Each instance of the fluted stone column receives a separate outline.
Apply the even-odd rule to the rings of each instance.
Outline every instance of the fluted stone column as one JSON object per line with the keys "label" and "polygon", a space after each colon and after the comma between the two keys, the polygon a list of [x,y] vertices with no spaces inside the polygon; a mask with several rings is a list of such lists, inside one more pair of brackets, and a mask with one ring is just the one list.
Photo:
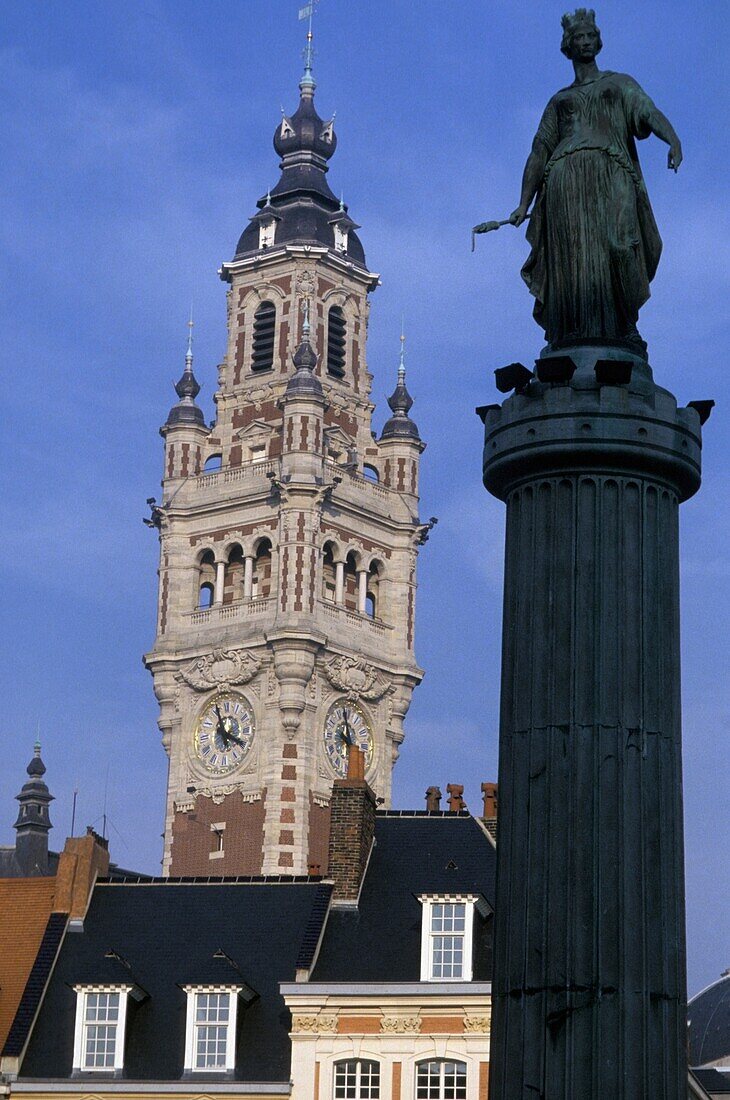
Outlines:
{"label": "fluted stone column", "polygon": [[695,409],[678,409],[672,395],[654,385],[649,368],[636,359],[630,385],[597,385],[594,360],[615,356],[604,348],[570,353],[579,366],[571,382],[547,386],[536,381],[485,415],[484,483],[507,507],[499,780],[500,795],[490,1100],[683,1100],[687,1096],[685,954],[680,710],[678,507],[700,484],[700,423]]}

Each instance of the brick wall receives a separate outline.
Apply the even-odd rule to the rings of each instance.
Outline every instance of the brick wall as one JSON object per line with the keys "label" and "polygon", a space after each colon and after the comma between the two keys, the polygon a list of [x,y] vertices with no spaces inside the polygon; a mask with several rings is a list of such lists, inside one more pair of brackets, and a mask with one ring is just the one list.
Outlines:
{"label": "brick wall", "polygon": [[[201,796],[196,797],[194,810],[187,813],[176,811],[173,822],[170,872],[171,876],[188,875],[258,875],[262,871],[265,805],[265,791],[256,802],[245,802],[238,791],[224,797],[222,804],[216,804],[209,798]],[[223,857],[210,857],[218,846],[217,836],[210,825],[225,823],[223,834]]]}
{"label": "brick wall", "polygon": [[328,866],[328,874],[334,881],[333,897],[338,900],[356,901],[371,849],[374,832],[376,803],[375,795],[364,779],[335,780],[330,807],[331,818]]}

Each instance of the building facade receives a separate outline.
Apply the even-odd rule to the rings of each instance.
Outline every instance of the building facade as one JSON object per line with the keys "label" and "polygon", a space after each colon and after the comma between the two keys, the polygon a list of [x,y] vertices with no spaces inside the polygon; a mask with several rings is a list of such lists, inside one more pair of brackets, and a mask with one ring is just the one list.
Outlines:
{"label": "building facade", "polygon": [[424,446],[412,419],[402,360],[388,421],[377,439],[372,430],[371,378],[365,357],[370,292],[378,285],[345,205],[332,194],[325,173],[337,143],[333,123],[321,120],[314,107],[314,81],[306,68],[297,111],[278,125],[273,144],[281,159],[281,179],[259,204],[221,276],[227,284],[228,348],[219,369],[215,421],[208,426],[196,401],[199,388],[193,372],[192,341],[177,391],[179,399],[161,430],[165,443],[163,493],[150,521],[161,535],[156,643],[146,658],[160,706],[159,724],[170,760],[163,871],[173,874],[269,874],[326,871],[330,795],[334,779],[343,776],[348,742],[365,750],[367,777],[383,805],[390,805],[392,774],[413,689],[423,676],[413,655],[417,548],[429,533],[418,517],[419,459]]}

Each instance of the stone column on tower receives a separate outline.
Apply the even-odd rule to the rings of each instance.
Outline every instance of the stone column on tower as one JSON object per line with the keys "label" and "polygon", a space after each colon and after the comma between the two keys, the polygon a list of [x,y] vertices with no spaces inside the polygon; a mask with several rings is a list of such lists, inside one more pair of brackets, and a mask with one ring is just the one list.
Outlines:
{"label": "stone column on tower", "polygon": [[686,1096],[685,959],[680,713],[678,508],[700,485],[700,417],[694,407],[679,408],[673,395],[655,384],[648,362],[621,349],[583,346],[542,356],[535,378],[522,368],[517,391],[501,405],[485,408],[484,484],[507,505],[499,782],[500,811],[496,907],[491,1099],[507,1100],[530,1095],[577,1100],[594,1097],[679,1099]]}
{"label": "stone column on tower", "polygon": [[371,377],[365,360],[369,297],[380,281],[367,267],[357,225],[327,184],[328,163],[337,145],[333,123],[316,114],[312,71],[306,71],[296,112],[281,119],[274,136],[282,177],[260,202],[221,276],[227,283],[227,351],[219,367],[214,424],[206,428],[190,361],[178,387],[179,400],[163,429],[167,449],[162,501],[152,512],[161,540],[158,634],[146,661],[160,706],[159,722],[169,760],[164,869],[171,874],[305,873],[312,864],[326,871],[331,785],[346,772],[347,729],[365,753],[367,783],[388,806],[392,773],[413,689],[423,677],[414,657],[415,569],[423,528],[418,516],[418,464],[423,445],[400,397],[379,441],[372,431]]}

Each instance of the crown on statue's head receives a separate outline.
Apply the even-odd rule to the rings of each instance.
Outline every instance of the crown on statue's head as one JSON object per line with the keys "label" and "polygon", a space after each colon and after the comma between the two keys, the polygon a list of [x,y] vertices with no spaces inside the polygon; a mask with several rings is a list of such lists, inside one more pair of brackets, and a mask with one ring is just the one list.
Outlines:
{"label": "crown on statue's head", "polygon": [[571,33],[579,26],[583,25],[587,25],[596,29],[595,16],[595,9],[577,8],[574,13],[567,13],[562,16],[561,23],[564,32]]}
{"label": "crown on statue's head", "polygon": [[578,8],[572,13],[566,13],[562,16],[561,23],[563,31],[561,46],[561,51],[567,55],[572,37],[579,28],[588,28],[595,31],[598,37],[598,49],[602,46],[600,32],[596,24],[595,13],[594,9]]}

